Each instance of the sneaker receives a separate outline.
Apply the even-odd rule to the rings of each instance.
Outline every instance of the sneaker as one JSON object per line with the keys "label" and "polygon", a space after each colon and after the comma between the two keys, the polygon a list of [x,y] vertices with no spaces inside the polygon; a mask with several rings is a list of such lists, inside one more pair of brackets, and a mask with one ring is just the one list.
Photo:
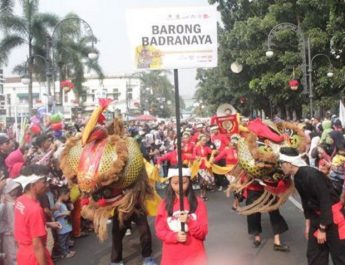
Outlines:
{"label": "sneaker", "polygon": [[64,257],[67,258],[72,258],[74,255],[75,257],[76,251],[71,251]]}
{"label": "sneaker", "polygon": [[143,259],[143,265],[157,265],[157,264],[152,257],[147,257]]}
{"label": "sneaker", "polygon": [[289,246],[285,244],[279,244],[281,245],[276,244],[275,243],[273,247],[274,251],[289,252],[290,250]]}
{"label": "sneaker", "polygon": [[125,233],[125,236],[129,236],[132,235],[131,229],[128,228]]}
{"label": "sneaker", "polygon": [[123,261],[119,261],[121,262],[113,262],[109,264],[111,265],[124,265]]}

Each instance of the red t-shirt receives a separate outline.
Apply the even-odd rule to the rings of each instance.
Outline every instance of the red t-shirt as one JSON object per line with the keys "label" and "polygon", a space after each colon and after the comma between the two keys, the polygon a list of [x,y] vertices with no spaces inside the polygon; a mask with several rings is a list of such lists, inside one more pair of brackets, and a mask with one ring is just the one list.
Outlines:
{"label": "red t-shirt", "polygon": [[[175,217],[175,213],[178,214],[180,204],[179,199],[175,200],[173,208],[174,213],[172,217],[169,217],[165,208],[165,201],[161,202],[155,222],[155,228],[157,237],[163,241],[161,265],[206,265],[207,259],[204,245],[204,241],[208,232],[208,223],[207,210],[204,202],[199,198],[197,198],[198,204],[196,211],[188,218],[187,225],[188,226],[187,239],[186,243],[179,243],[177,240],[177,232],[173,231],[172,228],[177,226],[171,224],[179,217]],[[184,201],[185,210],[189,211],[189,203],[186,197]]]}
{"label": "red t-shirt", "polygon": [[[46,241],[47,234],[45,226],[45,218],[43,210],[40,205],[39,202],[24,194],[17,199],[15,204],[14,215],[14,237],[18,244],[17,259],[17,264],[20,265],[38,265],[38,264],[33,248],[33,238],[42,238],[45,245]],[[53,264],[50,256],[48,250],[46,250],[46,253],[48,264]]]}

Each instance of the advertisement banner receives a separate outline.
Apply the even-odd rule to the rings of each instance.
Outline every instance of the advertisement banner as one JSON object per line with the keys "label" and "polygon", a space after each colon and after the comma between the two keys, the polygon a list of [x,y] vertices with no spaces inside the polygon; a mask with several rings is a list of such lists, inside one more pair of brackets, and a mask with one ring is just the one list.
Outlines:
{"label": "advertisement banner", "polygon": [[130,43],[131,61],[134,69],[179,69],[186,68],[217,67],[217,12],[215,7],[211,6],[205,7],[162,8],[149,8],[131,9],[127,10],[127,31]]}

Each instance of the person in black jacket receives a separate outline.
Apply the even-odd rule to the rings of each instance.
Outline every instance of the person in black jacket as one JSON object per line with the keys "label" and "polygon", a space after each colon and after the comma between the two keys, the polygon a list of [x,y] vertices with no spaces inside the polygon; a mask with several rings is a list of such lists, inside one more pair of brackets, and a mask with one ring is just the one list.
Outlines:
{"label": "person in black jacket", "polygon": [[11,151],[12,147],[10,141],[10,140],[7,136],[3,135],[0,135],[0,178],[3,177],[7,178],[9,174],[8,171],[8,170],[5,164],[5,160],[8,155],[12,150]]}
{"label": "person in black jacket", "polygon": [[345,233],[341,232],[344,228],[334,223],[333,217],[345,219],[340,207],[336,212],[335,208],[340,205],[339,197],[332,187],[328,179],[317,169],[307,166],[303,159],[299,155],[296,149],[288,147],[282,147],[280,150],[279,160],[281,168],[285,175],[293,177],[296,188],[300,195],[306,221],[306,226],[305,235],[308,240],[307,253],[308,265],[327,265],[329,261],[329,254],[331,254],[334,265],[345,265]]}

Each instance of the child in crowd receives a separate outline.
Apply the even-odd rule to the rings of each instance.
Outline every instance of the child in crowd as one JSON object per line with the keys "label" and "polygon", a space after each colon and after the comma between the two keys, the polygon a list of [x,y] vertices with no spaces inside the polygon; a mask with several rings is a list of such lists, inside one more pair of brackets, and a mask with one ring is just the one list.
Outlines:
{"label": "child in crowd", "polygon": [[57,202],[55,206],[54,216],[55,220],[59,222],[61,224],[62,228],[57,231],[57,241],[61,255],[65,258],[70,258],[74,256],[76,252],[74,251],[70,251],[69,248],[69,244],[72,228],[71,224],[69,223],[68,218],[69,217],[71,213],[68,209],[66,203],[67,203],[69,199],[70,193],[69,189],[64,187],[65,188],[62,188],[58,191],[59,193]]}
{"label": "child in crowd", "polygon": [[340,147],[342,148],[339,148],[336,154],[332,159],[331,164],[331,170],[329,176],[333,186],[339,195],[341,194],[344,181],[345,169],[345,147]]}
{"label": "child in crowd", "polygon": [[[191,174],[190,169],[183,168],[182,174],[183,176],[184,211],[182,213],[180,210],[179,184],[178,169],[170,169],[168,174],[169,184],[167,188],[166,198],[161,203],[156,217],[155,226],[157,237],[163,241],[162,258],[161,265],[205,265],[207,261],[204,245],[204,241],[208,232],[208,225],[207,210],[205,204],[201,199],[196,197],[190,180]],[[181,228],[181,223],[185,223],[185,232]]]}

